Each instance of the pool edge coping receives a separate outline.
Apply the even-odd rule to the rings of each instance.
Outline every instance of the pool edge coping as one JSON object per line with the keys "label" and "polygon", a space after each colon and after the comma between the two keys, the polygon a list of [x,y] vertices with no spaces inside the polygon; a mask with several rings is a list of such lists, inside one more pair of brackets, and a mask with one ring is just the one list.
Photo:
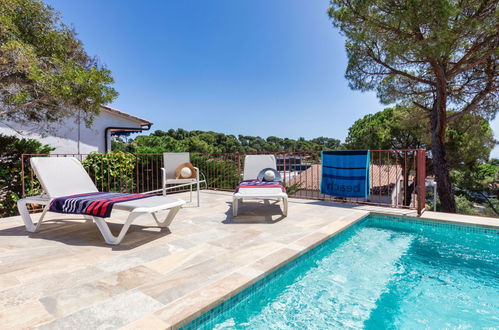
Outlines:
{"label": "pool edge coping", "polygon": [[[371,211],[370,214],[380,215],[385,216],[396,217],[408,219],[419,220],[425,222],[443,223],[447,224],[474,227],[499,230],[499,219],[483,217],[483,219],[479,219],[479,216],[469,216],[458,214],[453,214],[443,213],[443,216],[438,217],[428,217],[424,216],[426,212],[420,216],[404,215],[392,214],[374,211]],[[469,220],[463,219],[449,219],[449,217],[454,216],[465,218],[466,217],[473,217]],[[490,223],[489,224],[490,220],[496,220],[498,224]],[[432,212],[432,216],[436,212]]]}

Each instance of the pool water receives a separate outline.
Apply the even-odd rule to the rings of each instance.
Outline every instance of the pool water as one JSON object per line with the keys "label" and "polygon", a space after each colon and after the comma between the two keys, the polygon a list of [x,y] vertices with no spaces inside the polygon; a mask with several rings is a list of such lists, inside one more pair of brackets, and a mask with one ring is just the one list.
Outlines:
{"label": "pool water", "polygon": [[389,329],[452,328],[499,328],[499,231],[397,218],[372,215],[241,292],[233,298],[189,324],[185,328],[220,329],[306,329],[344,328]]}

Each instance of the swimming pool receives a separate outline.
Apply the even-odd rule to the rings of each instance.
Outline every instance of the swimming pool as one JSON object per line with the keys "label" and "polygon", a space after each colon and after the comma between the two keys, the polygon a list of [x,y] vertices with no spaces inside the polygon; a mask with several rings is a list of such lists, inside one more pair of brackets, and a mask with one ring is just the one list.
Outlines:
{"label": "swimming pool", "polygon": [[371,215],[363,220],[257,282],[230,299],[188,324],[183,328],[220,329],[229,329],[364,328],[370,329],[389,328],[495,328],[499,326],[499,230],[463,226],[376,215]]}

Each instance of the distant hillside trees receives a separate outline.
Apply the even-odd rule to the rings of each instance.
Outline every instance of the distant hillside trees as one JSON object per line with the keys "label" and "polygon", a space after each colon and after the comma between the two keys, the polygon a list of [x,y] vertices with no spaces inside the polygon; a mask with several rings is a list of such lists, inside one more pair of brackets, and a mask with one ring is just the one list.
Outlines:
{"label": "distant hillside trees", "polygon": [[147,136],[139,136],[127,142],[122,139],[114,139],[112,147],[114,151],[118,151],[142,153],[178,152],[185,151],[203,153],[253,152],[271,152],[314,151],[339,149],[341,145],[341,141],[337,139],[324,137],[320,137],[308,140],[304,138],[295,139],[283,138],[272,136],[265,139],[259,136],[229,135],[208,131],[189,131],[181,129],[171,129],[167,131],[158,130]]}

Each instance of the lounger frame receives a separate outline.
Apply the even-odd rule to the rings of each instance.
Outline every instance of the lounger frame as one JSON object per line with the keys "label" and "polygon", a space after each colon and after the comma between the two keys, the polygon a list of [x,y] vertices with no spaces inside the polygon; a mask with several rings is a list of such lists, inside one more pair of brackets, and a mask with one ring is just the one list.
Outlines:
{"label": "lounger frame", "polygon": [[[288,216],[288,195],[284,192],[281,191],[277,192],[280,188],[240,188],[239,191],[233,194],[232,212],[234,217],[238,216],[239,212],[239,204],[246,200],[267,200],[282,201],[283,205],[282,210],[284,216]],[[255,179],[260,171],[265,168],[270,168],[277,169],[275,156],[271,155],[246,155],[244,163],[244,167],[243,180],[248,180]],[[243,189],[246,193],[241,193]]]}
{"label": "lounger frame", "polygon": [[[17,202],[18,209],[27,231],[30,232],[37,232],[49,211],[50,205],[53,199],[49,193],[50,190],[57,196],[72,195],[84,192],[97,192],[97,189],[79,161],[75,158],[71,157],[57,158],[41,158],[33,157],[31,161],[32,166],[44,189],[43,195],[32,196],[21,199]],[[97,226],[107,244],[114,245],[120,244],[134,220],[140,216],[145,215],[151,215],[159,227],[168,227],[178,212],[186,202],[178,199],[155,196],[150,196],[158,201],[157,203],[145,203],[145,205],[140,205],[140,200],[133,201],[136,206],[127,205],[127,202],[115,204],[113,209],[129,212],[129,214],[117,236],[113,235],[105,218],[87,215],[82,216],[88,221],[93,221]],[[74,181],[80,183],[79,190],[76,186],[74,191],[71,191],[71,182],[66,185],[58,184],[51,184],[46,180],[53,181],[54,173],[45,177],[39,168],[37,171],[37,158],[39,162],[47,162],[47,159],[52,159],[48,162],[56,162],[60,163],[58,169],[67,167],[71,173],[67,178],[69,181],[75,177]],[[33,221],[27,207],[28,204],[33,204],[44,205],[42,213],[36,224]],[[164,219],[160,221],[157,214],[160,211],[169,211]],[[46,166],[52,164],[44,164],[48,172],[52,169]]]}
{"label": "lounger frame", "polygon": [[[146,208],[140,207],[131,211],[123,225],[121,230],[117,236],[113,235],[105,218],[87,215],[82,216],[88,221],[93,221],[97,226],[107,244],[112,245],[116,245],[120,244],[127,232],[130,226],[137,217],[144,215],[151,215],[154,219],[158,226],[163,228],[169,226],[184,203],[185,202],[179,200],[177,206],[172,206],[168,203],[168,208],[161,208],[161,210],[169,210],[164,220],[160,221],[156,213],[158,212],[157,207],[153,208]],[[27,231],[33,233],[38,231],[46,215],[49,210],[52,199],[46,198],[39,196],[33,196],[21,199],[17,202],[17,206]],[[38,221],[34,223],[28,210],[27,205],[32,204],[45,205]]]}

